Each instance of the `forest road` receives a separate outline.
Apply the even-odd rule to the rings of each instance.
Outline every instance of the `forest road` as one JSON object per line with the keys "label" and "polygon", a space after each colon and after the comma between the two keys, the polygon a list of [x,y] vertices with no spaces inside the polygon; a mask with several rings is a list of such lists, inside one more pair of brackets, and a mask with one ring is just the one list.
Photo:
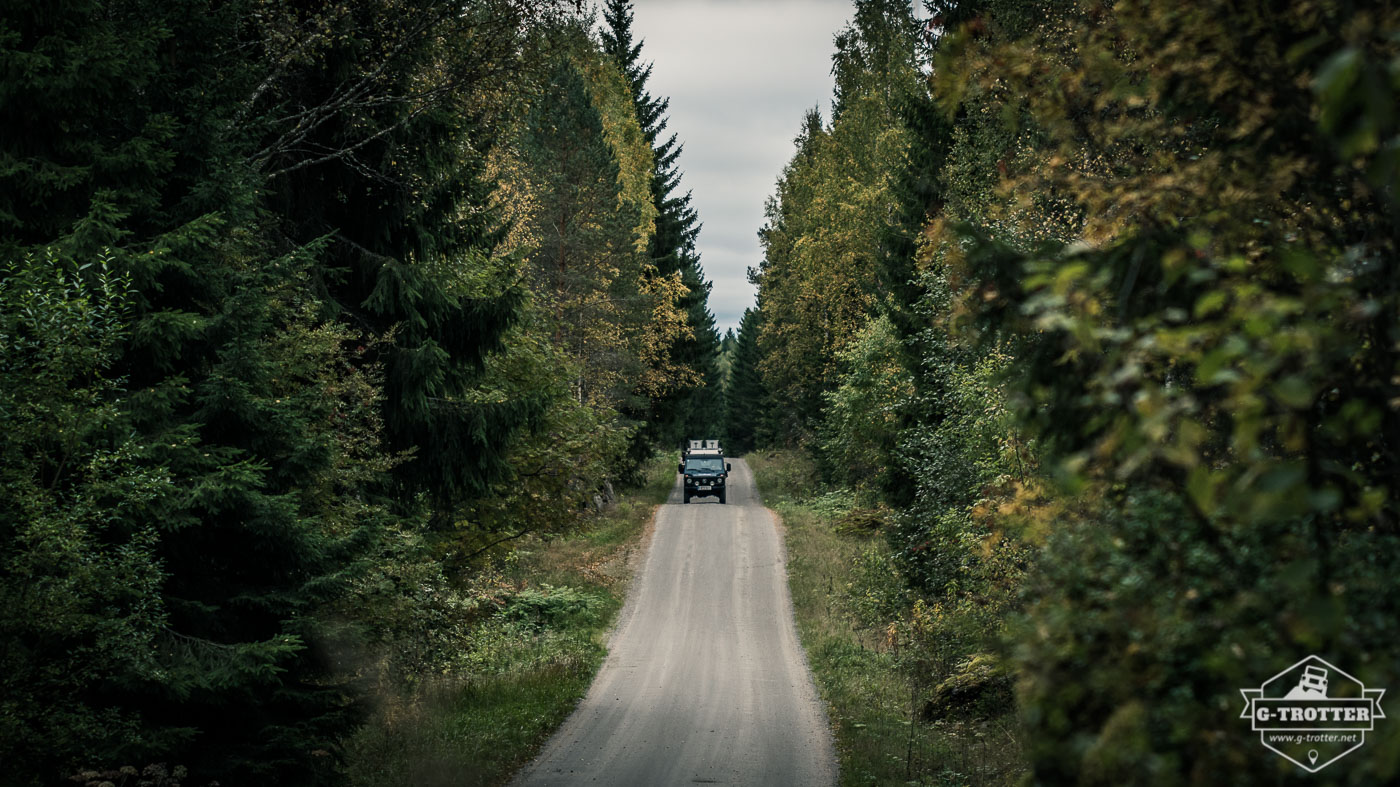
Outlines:
{"label": "forest road", "polygon": [[774,515],[760,504],[748,466],[732,458],[727,505],[707,497],[682,505],[679,482],[658,514],[649,550],[614,629],[607,658],[582,702],[534,761],[511,782],[518,787],[582,784],[656,786],[709,784],[822,786],[836,784],[837,768],[828,721],[798,642],[786,579],[785,553]]}

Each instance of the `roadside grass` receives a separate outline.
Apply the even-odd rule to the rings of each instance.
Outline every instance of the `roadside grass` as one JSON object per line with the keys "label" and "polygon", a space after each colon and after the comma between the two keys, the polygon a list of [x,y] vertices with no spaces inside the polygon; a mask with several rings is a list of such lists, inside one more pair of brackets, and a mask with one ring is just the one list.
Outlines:
{"label": "roadside grass", "polygon": [[410,697],[389,689],[381,690],[369,723],[346,744],[347,773],[352,784],[366,787],[503,785],[532,757],[582,698],[606,655],[606,637],[625,596],[633,556],[657,505],[664,502],[675,480],[674,468],[670,457],[658,457],[648,466],[643,487],[621,492],[618,501],[580,531],[563,538],[523,540],[499,569],[503,587],[515,589],[501,611],[472,630],[468,670],[424,679]]}
{"label": "roadside grass", "polygon": [[926,722],[916,717],[918,687],[913,685],[886,633],[862,624],[856,610],[857,596],[870,590],[870,579],[859,576],[863,568],[889,555],[888,547],[878,532],[837,526],[856,506],[855,496],[844,490],[822,489],[809,460],[794,451],[762,451],[746,456],[763,500],[782,520],[788,556],[788,578],[798,630],[817,684],[830,713],[840,765],[840,780],[842,785],[996,785],[1020,781],[1019,749],[1010,733],[1015,721],[1007,717],[980,723]]}

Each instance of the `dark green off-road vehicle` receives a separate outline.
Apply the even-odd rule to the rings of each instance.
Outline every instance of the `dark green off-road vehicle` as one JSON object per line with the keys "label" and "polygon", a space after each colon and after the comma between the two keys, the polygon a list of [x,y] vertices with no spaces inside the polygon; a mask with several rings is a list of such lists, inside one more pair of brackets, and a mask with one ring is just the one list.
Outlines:
{"label": "dark green off-road vehicle", "polygon": [[714,496],[722,504],[726,503],[726,488],[728,472],[732,468],[730,464],[725,462],[723,451],[718,440],[691,440],[682,448],[681,461],[678,465],[678,472],[684,476],[683,485],[683,502],[689,504],[693,497]]}

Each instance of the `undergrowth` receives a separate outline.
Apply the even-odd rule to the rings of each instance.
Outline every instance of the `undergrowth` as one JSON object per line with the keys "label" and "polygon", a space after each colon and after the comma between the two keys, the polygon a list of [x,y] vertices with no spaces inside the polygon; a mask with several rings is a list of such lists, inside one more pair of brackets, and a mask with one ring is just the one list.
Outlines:
{"label": "undergrowth", "polygon": [[753,452],[746,457],[764,500],[782,519],[788,553],[789,582],[799,633],[834,728],[842,785],[992,785],[1016,782],[1023,770],[1011,709],[978,718],[929,720],[923,712],[930,687],[921,684],[897,633],[898,626],[877,623],[906,616],[913,601],[890,560],[890,551],[878,528],[885,511],[860,507],[858,497],[847,490],[824,488],[809,460],[796,452]]}
{"label": "undergrowth", "polygon": [[384,679],[373,693],[376,704],[369,722],[346,744],[347,771],[352,784],[366,787],[503,785],[539,748],[579,702],[606,654],[606,636],[625,595],[631,557],[654,510],[666,498],[675,480],[670,460],[651,462],[642,488],[630,490],[579,533],[549,540],[524,540],[505,557],[477,572],[461,592],[470,602],[443,606],[454,610],[456,632],[451,653],[417,661],[421,674]]}

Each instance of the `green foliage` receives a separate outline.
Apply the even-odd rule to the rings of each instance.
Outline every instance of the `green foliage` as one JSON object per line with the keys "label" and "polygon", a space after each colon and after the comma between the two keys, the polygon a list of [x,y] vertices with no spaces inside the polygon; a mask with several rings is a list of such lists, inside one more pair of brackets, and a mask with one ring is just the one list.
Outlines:
{"label": "green foliage", "polygon": [[548,397],[549,408],[507,447],[510,473],[459,512],[454,549],[441,557],[456,563],[529,533],[563,533],[577,527],[614,495],[610,479],[625,462],[625,452],[632,429],[611,410],[582,404],[573,397],[568,382],[575,378],[575,364],[536,329],[522,328],[511,336],[510,349],[489,359],[487,373],[493,384],[481,390],[481,396],[506,399],[531,395]]}
{"label": "green foliage", "polygon": [[157,509],[175,491],[167,473],[149,461],[149,448],[121,428],[120,403],[124,391],[109,370],[130,321],[128,283],[112,271],[110,258],[76,266],[50,250],[41,256],[29,255],[0,266],[0,643],[0,752],[11,775],[54,771],[81,758],[108,758],[140,739],[142,718],[132,708],[112,707],[98,697],[109,687],[138,684],[157,676],[156,640],[167,619],[160,591],[165,575],[155,551]]}
{"label": "green foliage", "polygon": [[[1295,772],[1246,766],[1234,704],[1238,688],[1307,653],[1335,653],[1382,686],[1398,673],[1386,645],[1394,606],[1381,591],[1396,533],[1395,454],[1385,442],[1399,431],[1395,249],[1396,11],[1387,4],[1357,9],[1329,3],[1165,5],[995,1],[933,3],[931,95],[892,63],[892,4],[858,3],[855,24],[836,39],[837,105],[829,128],[811,114],[770,208],[760,282],[762,372],[779,441],[802,442],[815,429],[832,476],[878,488],[893,514],[877,518],[891,551],[868,550],[851,570],[847,601],[866,629],[885,630],[910,689],[911,724],[962,723],[1005,713],[1017,688],[1034,779],[1050,783],[1207,783],[1225,771],[1264,784]],[[1394,779],[1395,758],[1380,755],[1337,778],[1352,784]],[[862,186],[887,215],[861,212]]]}
{"label": "green foliage", "polygon": [[911,139],[899,116],[906,97],[917,92],[920,45],[915,21],[908,2],[858,2],[852,26],[837,36],[834,60],[837,91],[830,128],[826,128],[814,110],[806,116],[793,159],[785,169],[766,211],[767,225],[760,231],[765,257],[752,276],[759,287],[759,304],[766,318],[758,339],[763,354],[761,369],[768,390],[787,405],[774,437],[787,444],[806,442],[815,430],[825,403],[823,395],[837,389],[842,368],[840,354],[853,342],[880,305],[880,269],[876,252],[889,223],[891,195],[898,169],[907,157]]}
{"label": "green foliage", "polygon": [[686,292],[678,299],[677,306],[685,316],[685,330],[675,332],[658,349],[653,365],[691,370],[695,376],[648,400],[646,409],[632,412],[634,418],[644,423],[631,444],[633,459],[649,450],[649,443],[671,444],[694,435],[719,433],[722,425],[715,422],[714,413],[721,409],[721,380],[715,367],[720,340],[707,305],[711,285],[705,279],[694,244],[699,231],[699,221],[688,194],[677,194],[682,174],[676,165],[682,149],[675,134],[665,136],[667,99],[650,96],[645,86],[652,67],[641,62],[642,42],[634,42],[631,28],[633,17],[631,0],[609,0],[603,8],[602,51],[616,61],[628,82],[641,131],[652,148],[655,167],[650,186],[656,213],[655,232],[651,235],[647,252],[660,277],[679,273]]}
{"label": "green foliage", "polygon": [[[936,650],[945,632],[934,633],[934,615],[906,586],[887,545],[867,532],[851,532],[838,524],[855,513],[855,496],[846,490],[821,491],[813,462],[796,452],[772,452],[747,458],[765,500],[782,518],[789,561],[789,579],[799,632],[817,683],[832,719],[842,784],[1012,784],[1024,771],[1016,741],[1008,735],[1006,697],[1010,690],[1005,674],[985,653],[950,665],[948,678],[935,686],[930,680],[932,655],[956,653],[957,646]],[[955,719],[942,712],[945,708],[956,709]],[[950,703],[934,701],[956,696]]]}
{"label": "green foliage", "polygon": [[[617,213],[621,190],[618,161],[603,134],[603,123],[584,76],[568,58],[561,58],[550,67],[547,92],[533,104],[520,145],[525,178],[538,203],[528,215],[534,247],[530,262],[532,287],[544,313],[549,317],[554,342],[565,355],[575,361],[577,376],[571,381],[572,394],[582,402],[619,407],[630,393],[629,381],[641,373],[635,348],[643,317],[637,285],[641,261],[635,250],[634,222]],[[633,351],[615,353],[616,345]]]}
{"label": "green foliage", "polygon": [[725,420],[726,449],[740,455],[767,441],[768,433],[764,431],[766,413],[770,407],[760,370],[761,351],[758,345],[758,337],[762,316],[760,311],[748,308],[743,315],[735,345],[730,381],[725,390],[726,415]]}
{"label": "green foliage", "polygon": [[[522,547],[474,572],[468,584],[442,581],[440,564],[412,548],[393,560],[380,562],[399,576],[395,580],[366,582],[352,608],[368,600],[378,611],[361,617],[382,622],[381,660],[375,664],[374,714],[346,744],[348,781],[357,785],[488,785],[501,783],[540,748],[548,736],[576,706],[606,653],[602,641],[623,599],[628,562],[648,522],[675,484],[671,457],[656,456],[647,465],[648,486],[622,494],[618,504],[569,535],[547,539],[532,534],[521,538]],[[408,670],[398,668],[405,657],[425,659]]]}
{"label": "green foliage", "polygon": [[[366,482],[385,466],[376,435],[374,372],[351,366],[347,332],[318,320],[305,273],[305,254],[272,255],[254,211],[257,178],[245,167],[249,139],[232,119],[256,82],[238,2],[202,11],[175,3],[63,3],[10,16],[18,32],[4,38],[7,60],[43,53],[6,76],[6,88],[26,100],[4,106],[25,113],[34,133],[3,138],[9,193],[31,197],[11,205],[3,245],[8,249],[54,245],[81,259],[98,245],[112,244],[111,265],[130,284],[128,329],[112,349],[111,374],[129,391],[92,422],[133,482],[104,493],[91,508],[134,520],[124,524],[91,522],[92,514],[70,509],[49,522],[36,514],[20,521],[63,535],[81,553],[88,538],[114,551],[129,543],[124,565],[94,554],[93,571],[132,569],[113,583],[111,618],[136,625],[129,657],[149,663],[140,671],[66,687],[34,683],[36,708],[86,705],[117,722],[106,741],[80,750],[56,734],[33,761],[15,764],[18,780],[46,780],[95,760],[182,760],[201,778],[317,781],[333,773],[334,759],[312,754],[330,750],[352,720],[345,695],[307,645],[317,637],[316,608],[335,595],[383,511],[364,497]],[[64,583],[78,563],[31,562],[33,587]],[[107,672],[110,657],[74,642],[72,673]],[[149,500],[139,521],[122,507],[126,493],[138,501],[154,480],[173,490]],[[49,443],[33,454],[38,466],[64,467],[62,446]],[[6,652],[62,641],[17,631]],[[23,559],[40,558],[51,536],[36,534]],[[146,622],[130,619],[128,593],[142,601]],[[91,628],[72,618],[69,637],[91,637]]]}
{"label": "green foliage", "polygon": [[246,195],[228,188],[209,156],[229,151],[225,122],[231,105],[251,87],[241,59],[224,60],[245,3],[235,1],[197,9],[179,4],[100,0],[64,0],[58,3],[19,1],[8,5],[0,30],[0,58],[5,64],[4,102],[0,106],[0,125],[7,129],[0,161],[0,244],[9,254],[18,248],[51,244],[61,239],[73,255],[90,260],[105,246],[116,247],[132,236],[161,234],[205,212],[247,205]]}
{"label": "green foliage", "polygon": [[570,587],[554,587],[544,583],[538,589],[528,588],[520,591],[506,601],[501,613],[505,620],[541,626],[556,625],[575,620],[595,622],[603,602],[598,596],[582,592]]}
{"label": "green foliage", "polygon": [[[1273,666],[1286,667],[1295,652],[1385,653],[1394,640],[1387,587],[1396,554],[1393,536],[1342,535],[1325,550],[1319,549],[1317,523],[1303,518],[1229,530],[1195,516],[1182,496],[1163,492],[1125,490],[1111,497],[1095,519],[1073,522],[1051,536],[1042,567],[1029,590],[1036,599],[1029,610],[1040,632],[1018,646],[1026,715],[1037,773],[1049,781],[1193,783],[1226,769],[1258,773],[1261,782],[1298,777],[1297,769],[1281,760],[1265,768],[1241,740],[1234,687],[1257,685]],[[1337,775],[1343,783],[1375,783],[1387,780],[1385,757],[1355,761]],[[1384,683],[1393,673],[1385,658],[1351,657],[1362,681]],[[1098,659],[1083,651],[1085,641],[1114,659]]]}
{"label": "green foliage", "polygon": [[[546,29],[532,43],[526,59],[532,69],[528,110],[514,125],[507,145],[493,160],[502,178],[501,197],[514,224],[503,247],[520,252],[539,324],[569,374],[567,389],[553,407],[551,433],[595,434],[595,447],[581,449],[608,461],[602,469],[581,461],[569,478],[586,478],[584,496],[599,492],[609,476],[631,481],[656,441],[675,438],[683,414],[679,404],[698,394],[713,371],[713,349],[701,348],[698,342],[718,343],[704,300],[708,294],[693,253],[693,212],[669,195],[676,182],[674,140],[658,146],[655,136],[664,125],[664,104],[645,94],[645,71],[636,62],[640,49],[630,44],[630,7],[613,4],[601,45],[594,42],[578,19]],[[525,465],[534,469],[551,463],[543,456]],[[616,453],[614,436],[626,440],[626,452]]]}
{"label": "green foliage", "polygon": [[138,424],[161,435],[161,459],[185,492],[161,510],[159,552],[170,574],[162,590],[170,620],[161,642],[164,674],[125,700],[142,706],[153,723],[183,730],[201,743],[180,758],[197,774],[295,774],[308,781],[331,776],[335,762],[310,752],[329,749],[354,721],[346,688],[332,678],[331,666],[307,647],[327,635],[317,612],[339,596],[388,518],[383,500],[364,493],[381,485],[393,461],[383,453],[379,414],[383,387],[374,365],[357,367],[352,331],[314,317],[316,310],[281,273],[298,260],[284,259],[264,270],[228,271],[227,292],[207,345],[185,348],[204,358],[164,385],[172,389],[169,399],[141,396]]}
{"label": "green foliage", "polygon": [[524,296],[507,261],[492,258],[503,236],[502,216],[490,207],[495,184],[485,173],[494,138],[492,130],[524,37],[523,9],[496,2],[476,3],[461,11],[436,0],[412,0],[408,3],[368,2],[307,12],[283,9],[261,18],[272,29],[262,42],[265,55],[279,63],[256,97],[260,135],[253,161],[267,180],[266,204],[275,217],[274,233],[284,245],[317,245],[320,251],[313,280],[327,310],[374,341],[365,360],[379,364],[384,372],[383,423],[390,450],[411,453],[394,471],[404,499],[425,491],[435,509],[437,527],[446,525],[455,506],[480,494],[509,470],[502,453],[514,432],[544,407],[537,397],[487,402],[469,402],[469,392],[481,383],[486,355],[501,348],[505,331],[519,318]]}
{"label": "green foliage", "polygon": [[[991,351],[980,356],[949,342],[942,328],[927,328],[914,345],[919,357],[914,378],[917,394],[906,410],[914,422],[899,434],[897,450],[901,469],[910,482],[909,497],[889,534],[909,583],[938,595],[972,581],[974,589],[982,589],[967,572],[975,572],[985,531],[973,525],[971,508],[986,497],[997,497],[1005,492],[997,487],[1025,478],[1030,465],[1029,449],[1018,440],[999,380],[1012,361],[1004,352]],[[937,281],[925,285],[931,293],[923,307],[934,307],[943,291]]]}
{"label": "green foliage", "polygon": [[182,766],[169,767],[161,762],[138,769],[129,765],[107,770],[84,770],[70,776],[69,781],[87,787],[162,787],[180,787],[182,781],[188,777],[188,770]]}
{"label": "green foliage", "polygon": [[[1021,426],[1034,436],[1059,485],[1050,500],[1023,494],[1004,516],[1035,543],[1048,542],[1027,597],[1034,600],[1016,652],[1033,765],[1045,781],[1189,783],[1241,767],[1232,702],[1236,688],[1285,654],[1335,653],[1384,684],[1397,672],[1385,642],[1387,605],[1369,590],[1385,575],[1396,521],[1393,459],[1377,439],[1394,431],[1395,320],[1392,205],[1373,185],[1388,170],[1353,118],[1346,132],[1327,114],[1333,106],[1364,114],[1376,90],[1338,75],[1352,51],[1378,63],[1395,56],[1371,31],[1397,29],[1393,13],[1380,10],[1353,28],[1330,7],[1294,5],[1285,12],[1215,6],[1184,12],[1125,2],[1106,14],[1067,9],[1017,38],[975,43],[969,28],[950,47],[969,90],[945,92],[945,99],[1003,106],[1002,117],[1027,119],[1036,129],[1035,143],[1008,162],[987,211],[994,220],[940,243],[951,279],[963,285],[948,309],[964,338],[1018,336],[1007,398]],[[1065,212],[1035,194],[1060,194],[1080,243],[1033,246],[1021,239],[1065,237]],[[1385,758],[1356,764],[1343,778],[1360,783],[1392,777]],[[998,84],[982,68],[1001,56]]]}
{"label": "green foliage", "polygon": [[[476,547],[521,528],[567,530],[596,508],[632,432],[613,412],[572,399],[544,329],[520,324],[531,307],[520,254],[509,254],[491,147],[528,104],[527,40],[557,20],[553,2],[289,4],[77,0],[15,6],[0,25],[6,135],[0,143],[0,270],[3,436],[0,647],[7,670],[2,716],[7,778],[41,784],[85,768],[100,776],[115,762],[184,762],[193,781],[312,784],[338,780],[340,742],[362,717],[365,665],[393,643],[414,643],[382,661],[397,683],[440,667],[490,614],[470,592],[478,564],[433,562],[463,541]],[[619,291],[610,277],[597,292],[628,302],[628,346],[673,339],[682,276],[642,276],[655,164],[624,84],[586,43],[584,106],[607,116],[586,141],[616,169],[596,206],[632,274]],[[576,182],[540,183],[531,198],[554,199]],[[618,323],[585,314],[599,336]]]}
{"label": "green foliage", "polygon": [[893,326],[887,319],[877,318],[869,323],[839,358],[846,368],[838,388],[827,395],[820,446],[820,453],[828,475],[853,488],[877,492],[891,484],[887,474],[896,464],[893,457],[899,437],[899,412],[913,392],[907,372],[901,365],[902,348],[895,336]]}

